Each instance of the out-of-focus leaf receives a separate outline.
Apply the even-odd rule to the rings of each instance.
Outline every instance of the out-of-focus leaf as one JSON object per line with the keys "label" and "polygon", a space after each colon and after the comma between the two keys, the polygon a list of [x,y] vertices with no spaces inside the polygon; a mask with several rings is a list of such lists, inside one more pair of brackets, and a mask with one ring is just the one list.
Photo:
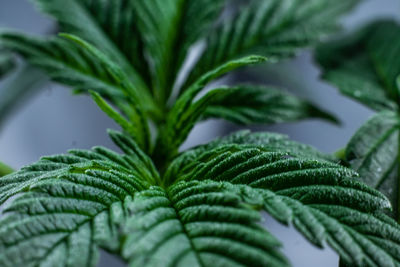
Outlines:
{"label": "out-of-focus leaf", "polygon": [[215,90],[210,92],[195,102],[196,96],[211,82],[229,72],[242,67],[261,63],[267,60],[265,57],[257,56],[250,56],[230,61],[208,72],[190,86],[186,92],[178,98],[168,115],[166,123],[158,138],[157,153],[159,153],[161,157],[166,157],[170,159],[176,154],[180,145],[185,141],[191,130],[201,117],[214,95],[223,94],[225,90]]}
{"label": "out-of-focus leaf", "polygon": [[4,85],[0,89],[0,129],[4,121],[10,113],[18,107],[22,106],[27,99],[32,96],[35,92],[43,87],[48,81],[47,76],[37,69],[33,67],[29,66],[24,66],[16,73],[4,81]]}
{"label": "out-of-focus leaf", "polygon": [[338,120],[332,115],[322,110],[314,105],[281,90],[269,87],[246,85],[230,88],[226,88],[228,92],[220,96],[216,96],[211,100],[212,104],[208,106],[203,117],[204,119],[213,118],[222,118],[240,124],[270,124],[295,121],[303,119],[316,118],[327,120],[338,124]]}
{"label": "out-of-focus leaf", "polygon": [[391,21],[383,21],[381,22],[376,22],[340,40],[328,42],[322,45],[317,49],[316,58],[318,62],[323,68],[323,78],[339,88],[342,93],[356,100],[377,111],[386,110],[394,110],[398,109],[398,102],[400,98],[400,91],[395,81],[400,74],[400,40],[400,26],[397,22]]}
{"label": "out-of-focus leaf", "polygon": [[346,148],[346,159],[354,169],[360,173],[362,179],[368,184],[384,193],[389,197],[394,208],[395,217],[400,222],[399,164],[399,136],[400,118],[399,113],[400,87],[398,82],[400,73],[400,26],[398,22],[392,21],[380,21],[371,24],[355,33],[336,41],[331,41],[318,47],[316,57],[323,69],[323,78],[338,87],[342,93],[354,99],[379,112],[362,126],[353,137]]}
{"label": "out-of-focus leaf", "polygon": [[238,9],[238,12],[231,17],[227,17],[218,28],[207,36],[206,43],[206,48],[198,63],[194,68],[189,77],[187,84],[191,83],[206,72],[227,61],[250,54],[256,54],[265,56],[273,60],[289,57],[297,53],[300,49],[314,44],[327,34],[337,30],[339,18],[357,4],[359,0],[334,1],[329,0],[252,0],[246,2],[246,6]]}
{"label": "out-of-focus leaf", "polygon": [[10,167],[7,165],[1,162],[0,163],[0,177],[10,174],[11,173],[15,171]]}
{"label": "out-of-focus leaf", "polygon": [[4,52],[0,50],[0,79],[2,78],[14,69],[16,65],[14,57],[9,53]]}
{"label": "out-of-focus leaf", "polygon": [[[134,66],[142,66],[146,63],[143,60],[142,50],[137,48],[140,44],[140,35],[139,38],[135,25],[135,21],[132,17],[132,4],[136,1],[124,0],[103,1],[79,0],[32,0],[41,11],[50,15],[60,24],[61,30],[78,36],[94,45],[104,53],[110,56],[115,63],[121,66],[136,87],[143,92],[147,91],[148,87],[131,62],[133,62],[131,53],[135,54]],[[122,48],[128,41],[131,46],[128,48]],[[130,39],[126,42],[124,38]],[[123,53],[128,50],[128,53]]]}
{"label": "out-of-focus leaf", "polygon": [[137,18],[137,23],[141,33],[144,43],[144,48],[147,53],[151,55],[150,60],[154,66],[153,75],[153,85],[156,98],[165,103],[172,91],[174,83],[190,48],[194,43],[208,33],[221,12],[226,0],[137,0],[132,2],[134,2]]}

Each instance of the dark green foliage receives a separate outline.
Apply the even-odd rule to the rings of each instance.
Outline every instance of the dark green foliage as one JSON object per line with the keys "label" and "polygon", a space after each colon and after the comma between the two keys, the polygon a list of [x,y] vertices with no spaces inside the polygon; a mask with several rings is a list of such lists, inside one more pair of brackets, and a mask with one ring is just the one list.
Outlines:
{"label": "dark green foliage", "polygon": [[[167,262],[177,266],[190,263],[204,267],[215,261],[218,267],[228,263],[276,266],[287,266],[286,261],[277,250],[279,242],[267,232],[255,224],[261,218],[257,210],[263,209],[284,224],[293,223],[302,234],[317,246],[322,246],[325,241],[336,250],[346,262],[361,266],[369,265],[388,266],[399,264],[399,258],[395,251],[400,249],[400,227],[379,212],[391,207],[388,200],[381,194],[352,178],[356,173],[339,165],[322,160],[308,159],[305,155],[315,156],[313,149],[304,147],[301,158],[290,156],[281,149],[273,149],[257,139],[268,141],[268,135],[244,133],[214,142],[213,147],[198,153],[182,162],[181,156],[174,161],[164,178],[160,179],[151,162],[130,138],[115,132],[109,132],[112,138],[126,154],[120,155],[100,147],[91,151],[73,150],[67,155],[47,157],[1,180],[2,200],[21,191],[27,191],[10,204],[0,225],[0,237],[3,247],[0,259],[4,266],[17,265],[53,264],[62,260],[67,264],[93,265],[96,261],[97,246],[112,251],[119,251],[121,244],[124,257],[134,266],[161,266]],[[168,181],[178,181],[169,186],[153,186]],[[81,257],[76,258],[72,254],[79,249]],[[39,239],[42,245],[40,250],[35,247]],[[118,230],[122,225],[124,232]]]}
{"label": "dark green foliage", "polygon": [[[247,39],[241,32],[246,31],[248,24],[235,14],[229,16],[222,22],[218,22],[219,15],[230,1],[226,0],[211,1],[207,0],[165,0],[137,1],[123,0],[109,1],[77,0],[66,1],[60,0],[34,0],[39,8],[57,20],[62,31],[73,34],[88,42],[100,50],[112,61],[119,66],[141,97],[141,102],[150,119],[159,124],[164,123],[164,114],[170,108],[167,102],[170,97],[183,63],[188,55],[189,48],[197,41],[207,36],[220,36],[219,29],[232,24],[228,21],[236,21],[229,29],[236,35],[230,36],[232,45],[241,45],[240,40],[244,40],[243,44],[245,49],[233,49],[228,56],[220,59],[212,45],[208,45],[202,57],[190,78],[180,90],[182,92],[189,88],[197,79],[209,71],[229,61],[254,53],[273,57],[276,53],[262,52],[257,49],[261,47],[266,51],[284,48],[285,52],[278,52],[286,57],[302,47],[310,45],[337,27],[336,19],[358,1],[352,0],[345,4],[324,0],[314,0],[305,6],[299,0],[272,1],[268,6],[261,0],[251,0],[248,9],[252,12],[259,10],[259,16],[251,16],[244,19],[254,19]],[[118,81],[109,75],[102,65],[84,50],[74,47],[62,40],[32,38],[14,33],[6,32],[0,35],[0,46],[21,54],[33,64],[43,68],[56,81],[71,86],[78,92],[95,90],[113,101],[129,117],[131,112],[122,99]],[[210,64],[202,62],[209,56],[218,60]],[[274,13],[273,19],[264,21],[261,16]],[[312,116],[320,117],[324,112],[313,109]],[[326,12],[326,16],[319,16],[322,11]],[[252,45],[244,44],[250,40]],[[226,53],[232,49],[225,49]]]}
{"label": "dark green foliage", "polygon": [[400,117],[398,113],[400,96],[400,85],[399,81],[400,69],[400,25],[392,20],[373,23],[347,38],[322,45],[317,52],[316,58],[324,69],[323,78],[337,86],[342,93],[358,101],[379,112],[361,127],[351,140],[346,149],[346,159],[354,169],[360,173],[360,177],[368,184],[378,189],[389,197],[394,207],[395,215],[399,222],[400,214],[399,208],[400,200],[398,167],[399,159],[399,136]]}
{"label": "dark green foliage", "polygon": [[366,183],[376,188],[387,195],[391,201],[395,211],[395,215],[400,216],[398,208],[400,204],[398,171],[399,154],[399,135],[400,119],[396,113],[386,111],[379,113],[373,117],[362,126],[349,142],[346,152],[346,159],[351,162],[351,166],[357,170]]}
{"label": "dark green foliage", "polygon": [[204,119],[211,118],[222,118],[240,124],[257,124],[274,123],[294,121],[306,118],[322,118],[336,123],[338,121],[333,116],[320,110],[310,103],[295,97],[276,88],[246,85],[226,89],[230,92],[213,97],[211,105],[207,108],[203,117]]}
{"label": "dark green foliage", "polygon": [[126,214],[125,207],[131,200],[136,192],[146,189],[159,178],[150,161],[130,139],[116,132],[109,132],[115,142],[127,154],[121,155],[102,147],[97,147],[92,150],[71,150],[69,154],[44,157],[38,162],[8,176],[1,178],[0,185],[1,192],[0,197],[1,204],[11,196],[21,192],[28,191],[18,197],[8,206],[0,223],[0,266],[96,266],[99,245],[111,251],[118,251],[119,245],[118,225],[122,223]]}
{"label": "dark green foliage", "polygon": [[[365,79],[375,82],[377,95],[369,94],[361,98],[378,109],[389,109],[378,114],[350,141],[345,158],[358,172],[338,164],[338,159],[279,134],[244,131],[180,152],[179,148],[197,122],[210,118],[222,118],[241,124],[268,124],[314,118],[338,122],[333,116],[304,100],[267,86],[251,85],[214,87],[212,82],[237,69],[293,56],[300,48],[312,45],[338,27],[337,19],[359,1],[302,0],[252,0],[235,7],[227,0],[34,0],[38,7],[57,21],[62,32],[59,36],[40,38],[10,31],[0,32],[0,48],[5,49],[6,60],[0,62],[0,76],[12,57],[9,51],[19,54],[31,65],[38,67],[52,80],[68,86],[78,93],[89,93],[100,108],[122,128],[123,133],[109,131],[110,136],[122,154],[100,146],[89,150],[72,150],[63,155],[48,156],[15,172],[0,165],[0,180],[0,204],[5,204],[0,221],[0,266],[96,266],[100,248],[121,256],[129,266],[284,266],[291,265],[281,252],[279,239],[263,228],[260,212],[265,211],[278,221],[286,225],[292,224],[305,238],[318,247],[330,246],[340,255],[342,263],[351,266],[400,266],[400,226],[386,215],[393,208],[385,195],[359,181],[358,176],[389,195],[393,203],[397,193],[387,192],[392,185],[392,173],[397,163],[398,137],[397,92],[393,67],[395,63],[379,57],[385,52],[396,53],[396,49],[390,47],[374,50],[379,72],[365,62],[364,50],[360,49],[355,56],[363,59],[358,71],[353,73],[360,82],[366,70]],[[44,81],[43,74],[32,79],[30,67],[5,92],[21,93],[21,88],[35,87],[35,81]],[[203,43],[202,55],[191,71],[182,69],[191,47]],[[333,59],[321,49],[320,57],[326,67],[342,67],[341,55]],[[0,102],[0,116],[7,112],[17,97],[12,94]],[[375,26],[384,37],[387,27],[395,27],[393,23],[384,23],[382,27]],[[380,46],[380,38],[377,34],[370,47]],[[382,176],[373,170],[381,168]],[[387,83],[377,84],[382,77]]]}
{"label": "dark green foliage", "polygon": [[[211,179],[215,181],[226,182],[236,185],[248,185],[255,190],[254,194],[260,194],[263,200],[258,204],[278,220],[284,223],[293,222],[296,227],[305,237],[318,246],[322,246],[324,240],[337,251],[346,262],[359,266],[395,266],[400,264],[398,241],[400,237],[396,223],[385,217],[376,217],[368,213],[385,207],[388,203],[383,195],[378,194],[364,185],[351,178],[355,173],[350,170],[335,164],[302,158],[288,157],[286,153],[265,151],[265,147],[250,147],[246,145],[234,145],[222,144],[191,157],[183,165],[180,157],[171,166],[171,170],[166,177],[171,181],[178,180],[190,181]],[[379,224],[384,228],[371,227],[369,221]],[[389,236],[393,237],[391,245],[384,240]],[[385,235],[386,230],[394,234]],[[375,236],[369,238],[366,233]],[[380,248],[381,244],[386,242],[385,246]],[[177,169],[174,164],[181,165]],[[373,248],[371,252],[366,251]]]}
{"label": "dark green foliage", "polygon": [[151,55],[151,63],[154,67],[153,72],[154,81],[153,88],[155,92],[155,97],[162,101],[166,101],[170,95],[178,72],[184,61],[191,45],[203,37],[204,33],[208,32],[213,24],[219,16],[222,10],[225,0],[140,0],[135,2],[136,13],[138,17],[137,24],[141,31],[145,46],[145,52]]}
{"label": "dark green foliage", "polygon": [[[172,181],[176,178],[172,175],[170,173],[179,171],[191,161],[197,158],[202,154],[206,155],[209,151],[211,156],[214,149],[224,145],[233,146],[238,145],[253,148],[251,147],[261,148],[267,151],[286,153],[288,158],[295,156],[321,160],[322,161],[332,161],[336,160],[332,156],[323,154],[314,148],[291,140],[287,136],[279,134],[266,132],[252,133],[249,131],[241,131],[228,136],[217,139],[205,145],[201,145],[192,149],[183,152],[173,161],[165,175],[165,177],[169,177]],[[164,179],[168,182],[168,178]]]}
{"label": "dark green foliage", "polygon": [[247,65],[257,64],[266,60],[266,58],[257,56],[249,56],[236,60],[230,61],[208,72],[193,84],[183,95],[179,97],[175,104],[172,108],[167,117],[166,124],[161,132],[157,141],[157,146],[159,149],[155,152],[159,155],[160,154],[168,160],[174,157],[177,152],[179,147],[186,139],[192,129],[215,97],[219,95],[227,94],[228,89],[214,89],[198,100],[195,101],[196,96],[213,80],[220,77],[228,72]]}
{"label": "dark green foliage", "polygon": [[397,59],[400,55],[399,40],[400,42],[400,27],[396,22],[390,21],[384,21],[374,23],[344,39],[327,43],[320,47],[317,51],[316,58],[318,62],[324,69],[323,78],[335,85],[339,88],[342,93],[360,102],[377,111],[386,110],[397,110],[398,106],[399,92],[395,81],[400,73],[400,64]]}
{"label": "dark green foliage", "polygon": [[44,180],[58,178],[69,173],[83,173],[87,170],[111,171],[113,169],[121,173],[122,176],[133,177],[147,182],[151,184],[157,180],[158,176],[151,161],[138,147],[134,142],[126,137],[114,132],[109,132],[115,142],[126,154],[120,155],[108,149],[101,147],[94,147],[93,151],[75,150],[71,150],[68,155],[61,155],[42,158],[39,162],[23,168],[19,171],[12,174],[1,179],[0,184],[1,191],[0,196],[0,203],[2,203],[10,197],[14,195],[29,189],[39,181]]}
{"label": "dark green foliage", "polygon": [[[141,77],[134,68],[131,62],[138,62],[141,52],[134,49],[135,60],[125,55],[121,50],[127,50],[127,48],[122,48],[128,41],[120,41],[119,38],[128,38],[130,45],[129,50],[138,46],[137,36],[135,28],[135,21],[128,16],[132,16],[132,5],[133,1],[120,0],[112,1],[105,1],[106,3],[100,3],[99,1],[83,0],[72,0],[68,1],[60,0],[33,0],[40,10],[52,16],[59,23],[61,30],[76,35],[93,44],[103,51],[125,71],[139,91],[140,90],[145,91],[146,86]],[[126,35],[126,30],[126,26],[130,32]]]}
{"label": "dark green foliage", "polygon": [[159,187],[154,187],[149,190],[139,193],[129,208],[131,215],[126,224],[127,238],[123,246],[124,257],[128,259],[131,266],[240,266],[244,265],[261,266],[288,266],[287,262],[277,250],[280,245],[279,241],[269,233],[256,224],[261,220],[260,213],[248,206],[250,200],[238,190],[231,190],[231,185],[212,182],[190,182],[188,183],[179,183],[166,190]]}
{"label": "dark green foliage", "polygon": [[189,81],[194,81],[206,70],[219,65],[223,62],[230,60],[246,54],[252,53],[263,55],[275,60],[291,56],[296,53],[298,49],[312,44],[317,41],[326,34],[338,28],[337,18],[360,1],[354,0],[342,1],[320,0],[308,0],[306,5],[303,0],[273,0],[269,1],[259,0],[253,0],[248,6],[239,8],[235,14],[231,17],[227,17],[206,40],[206,48],[199,62],[192,72]]}

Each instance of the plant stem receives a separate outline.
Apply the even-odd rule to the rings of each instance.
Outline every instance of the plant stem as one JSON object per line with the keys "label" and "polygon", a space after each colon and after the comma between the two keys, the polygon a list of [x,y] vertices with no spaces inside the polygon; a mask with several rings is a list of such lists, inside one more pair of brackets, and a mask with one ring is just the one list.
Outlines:
{"label": "plant stem", "polygon": [[4,176],[13,172],[15,171],[10,167],[5,164],[0,162],[0,177]]}

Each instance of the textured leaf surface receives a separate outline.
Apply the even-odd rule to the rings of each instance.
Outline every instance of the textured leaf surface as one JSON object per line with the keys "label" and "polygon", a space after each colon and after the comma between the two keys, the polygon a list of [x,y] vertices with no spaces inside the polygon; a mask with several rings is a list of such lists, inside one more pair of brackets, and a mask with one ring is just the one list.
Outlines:
{"label": "textured leaf surface", "polygon": [[[277,134],[242,132],[190,150],[178,155],[178,149],[196,122],[206,117],[219,116],[243,123],[291,120],[313,115],[330,117],[308,104],[283,94],[253,87],[246,90],[222,87],[200,94],[211,81],[239,67],[266,61],[265,57],[248,55],[259,54],[275,60],[293,55],[298,49],[312,44],[337,27],[336,19],[359,1],[295,0],[248,1],[244,7],[220,20],[216,20],[222,9],[223,0],[124,0],[106,1],[84,0],[34,0],[42,10],[56,18],[69,41],[61,38],[42,39],[6,32],[0,34],[0,45],[24,56],[32,64],[43,68],[54,80],[74,88],[79,92],[89,90],[101,109],[117,122],[128,135],[111,132],[111,138],[125,154],[121,155],[99,146],[90,150],[72,150],[68,154],[45,157],[38,162],[0,179],[0,204],[15,197],[8,205],[0,222],[0,266],[94,266],[98,258],[98,248],[121,254],[133,266],[288,266],[287,260],[279,253],[280,242],[259,225],[261,210],[265,210],[282,223],[292,224],[311,242],[320,247],[327,244],[336,250],[346,264],[353,266],[400,266],[400,226],[382,213],[391,207],[385,195],[357,181],[355,171],[336,164],[331,157]],[[368,99],[374,108],[395,110],[398,97],[397,63],[393,59],[399,50],[379,35],[389,33],[397,41],[394,23],[384,23],[383,27],[373,26],[367,33],[376,32],[356,54],[355,63],[372,61],[374,72],[366,72],[372,85],[386,89]],[[379,115],[379,120],[371,120],[364,134],[353,139],[346,156],[370,180],[377,179],[375,164],[380,161],[386,172],[392,172],[391,158],[382,151],[391,152],[395,147],[386,145],[386,139],[392,140],[392,132],[397,132],[397,116],[387,112]],[[173,106],[169,106],[168,99],[190,45],[205,37],[205,49]],[[160,134],[152,152],[146,114],[153,120]],[[160,177],[147,152],[151,152],[162,176]],[[368,58],[361,55],[368,45],[372,50]],[[286,107],[284,112],[276,108],[277,103]],[[267,111],[262,108],[268,101],[272,103]],[[358,69],[355,74],[364,73],[365,69]],[[352,39],[356,43],[361,34]],[[376,136],[382,142],[376,145]],[[211,32],[214,22],[217,29]],[[143,138],[136,138],[139,132]]]}
{"label": "textured leaf surface", "polygon": [[326,242],[337,251],[344,261],[355,266],[396,266],[400,263],[399,248],[400,228],[394,221],[382,215],[372,215],[382,209],[390,207],[388,200],[381,194],[360,183],[353,178],[355,174],[353,171],[332,163],[293,157],[288,158],[286,153],[272,152],[266,151],[262,148],[250,147],[243,145],[221,145],[213,150],[204,152],[177,169],[172,168],[168,175],[182,181],[205,180],[210,179],[221,182],[233,184],[234,188],[246,185],[250,192],[262,198],[263,208],[278,220],[284,223],[292,223],[308,240],[316,245],[321,246]]}
{"label": "textured leaf surface", "polygon": [[338,18],[355,5],[359,1],[355,0],[344,1],[316,0],[305,1],[299,0],[274,0],[270,1],[254,0],[247,3],[245,7],[239,7],[237,13],[232,17],[226,18],[220,26],[207,37],[206,44],[206,49],[199,62],[194,69],[189,79],[189,84],[195,80],[210,69],[214,68],[224,62],[248,54],[258,54],[277,59],[290,56],[297,52],[299,48],[313,44],[326,34],[336,29]]}
{"label": "textured leaf surface", "polygon": [[358,171],[365,182],[386,194],[391,200],[398,221],[400,221],[400,213],[398,209],[400,203],[398,167],[399,158],[398,151],[400,117],[397,113],[399,106],[400,93],[398,79],[400,72],[400,27],[398,23],[393,21],[382,21],[371,24],[350,37],[323,45],[318,50],[317,59],[322,66],[324,71],[323,78],[337,86],[344,94],[357,100],[371,108],[380,112],[359,129],[348,145],[346,152],[346,157],[352,167]]}
{"label": "textured leaf surface", "polygon": [[109,132],[115,142],[127,154],[121,155],[101,147],[97,147],[92,150],[72,150],[66,155],[60,155],[42,158],[39,162],[26,167],[15,173],[1,178],[0,185],[0,201],[3,202],[13,195],[22,192],[6,209],[0,223],[0,266],[95,266],[98,256],[98,245],[112,251],[118,250],[120,245],[118,228],[123,222],[126,213],[125,205],[130,202],[135,193],[148,188],[149,183],[153,183],[158,177],[150,161],[130,138],[115,132]]}
{"label": "textured leaf surface", "polygon": [[400,203],[399,189],[398,168],[399,157],[398,153],[399,149],[398,145],[399,139],[399,134],[400,120],[397,114],[392,112],[386,111],[377,114],[364,124],[352,138],[347,147],[346,152],[346,158],[354,169],[358,171],[363,180],[368,184],[386,194],[389,198],[394,208],[395,214],[399,217],[399,212],[398,208]]}
{"label": "textured leaf surface", "polygon": [[[320,157],[312,148],[291,143],[289,153],[282,152],[282,145],[286,138],[282,135],[239,133],[184,153],[173,162],[163,178],[164,183],[160,181],[150,159],[146,157],[130,139],[123,135],[111,131],[111,136],[115,142],[126,154],[122,156],[103,148],[96,148],[91,151],[75,150],[68,155],[46,157],[36,164],[25,168],[18,172],[0,179],[1,197],[3,201],[17,193],[27,191],[12,202],[0,224],[0,260],[6,266],[64,263],[63,265],[93,266],[98,246],[114,251],[121,249],[126,260],[133,266],[163,266],[167,263],[176,266],[232,266],[251,265],[286,266],[287,262],[278,251],[279,242],[257,224],[260,219],[259,209],[264,209],[280,222],[287,224],[292,223],[311,242],[320,247],[327,243],[336,250],[345,262],[354,266],[397,266],[400,262],[400,226],[380,212],[390,207],[389,201],[380,193],[354,179],[356,172],[326,160],[316,160]],[[304,153],[301,159],[296,157],[296,153]],[[162,183],[163,187],[149,186]],[[78,250],[80,257],[73,257]]]}
{"label": "textured leaf surface", "polygon": [[330,155],[323,154],[312,146],[306,145],[292,140],[286,135],[268,132],[252,132],[248,130],[243,130],[224,137],[215,139],[207,144],[198,146],[189,150],[182,152],[175,162],[176,163],[180,161],[184,164],[189,160],[195,158],[204,153],[223,145],[241,145],[251,147],[261,147],[267,151],[270,151],[286,153],[290,156],[295,156],[331,161],[335,161],[336,159]]}
{"label": "textured leaf surface", "polygon": [[396,79],[400,73],[400,64],[398,59],[400,56],[400,27],[397,22],[387,21],[372,24],[349,37],[334,42],[330,42],[319,47],[316,57],[318,62],[323,68],[323,78],[338,87],[342,93],[360,102],[377,111],[386,110],[394,110],[398,109],[399,89],[396,83]]}
{"label": "textured leaf surface", "polygon": [[32,186],[39,181],[58,177],[70,172],[77,168],[77,172],[83,172],[87,169],[97,169],[107,171],[109,168],[118,171],[123,171],[129,174],[151,183],[155,183],[156,172],[151,161],[138,147],[133,141],[122,135],[116,132],[110,131],[110,135],[116,144],[128,154],[121,155],[103,147],[95,147],[92,151],[80,150],[71,150],[69,154],[48,157],[44,157],[38,162],[23,168],[14,174],[3,177],[0,182],[0,203],[2,203],[12,196],[30,188]]}
{"label": "textured leaf surface", "polygon": [[280,245],[278,241],[256,223],[261,219],[259,212],[251,208],[238,192],[228,192],[223,184],[210,182],[190,182],[175,185],[166,190],[156,187],[138,194],[130,206],[131,216],[127,223],[126,230],[127,236],[123,249],[123,254],[129,261],[131,266],[262,266],[287,266],[286,261],[277,250]]}
{"label": "textured leaf surface", "polygon": [[203,119],[212,118],[222,118],[240,124],[270,124],[295,121],[308,118],[321,118],[337,123],[337,120],[330,114],[318,108],[314,105],[304,100],[298,98],[281,90],[270,87],[255,86],[249,85],[244,85],[231,88],[227,88],[228,92],[212,98],[212,103],[206,110]]}

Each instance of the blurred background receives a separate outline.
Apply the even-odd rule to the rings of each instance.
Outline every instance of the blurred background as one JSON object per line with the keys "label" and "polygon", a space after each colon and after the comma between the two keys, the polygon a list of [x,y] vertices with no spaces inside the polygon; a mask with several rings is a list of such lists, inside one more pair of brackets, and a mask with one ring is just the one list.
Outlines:
{"label": "blurred background", "polygon": [[[105,128],[119,128],[98,109],[88,96],[72,96],[71,91],[54,84],[48,84],[15,110],[0,130],[0,160],[17,169],[24,165],[34,162],[44,155],[63,153],[70,148],[88,148],[98,145],[114,148],[106,133]],[[282,87],[313,102],[336,115],[343,124],[338,126],[315,120],[310,120],[297,123],[285,124],[269,127],[252,127],[253,130],[271,131],[288,134],[292,139],[314,146],[324,152],[331,153],[345,146],[353,134],[372,114],[370,110],[351,100],[340,95],[337,90],[319,79],[320,71],[314,62],[310,51],[304,51],[297,58],[277,64],[259,67],[251,72],[246,71],[233,78],[243,81],[252,80],[257,76],[257,81]],[[338,258],[331,249],[321,250],[310,245],[292,229],[279,225],[266,215],[265,224],[284,244],[283,250],[295,267],[314,266],[335,267],[338,263]],[[51,31],[53,24],[51,20],[39,14],[28,0],[0,0],[0,27],[14,28],[33,34],[44,34]],[[400,20],[400,0],[366,0],[343,20],[344,30],[350,31],[370,21],[380,18],[392,18]],[[241,128],[232,124],[220,121],[208,121],[197,126],[185,144],[184,148],[209,141],[218,136],[224,135]],[[119,266],[119,262],[110,255],[102,254],[101,266]],[[8,81],[2,81],[0,85],[0,91],[2,85]]]}

